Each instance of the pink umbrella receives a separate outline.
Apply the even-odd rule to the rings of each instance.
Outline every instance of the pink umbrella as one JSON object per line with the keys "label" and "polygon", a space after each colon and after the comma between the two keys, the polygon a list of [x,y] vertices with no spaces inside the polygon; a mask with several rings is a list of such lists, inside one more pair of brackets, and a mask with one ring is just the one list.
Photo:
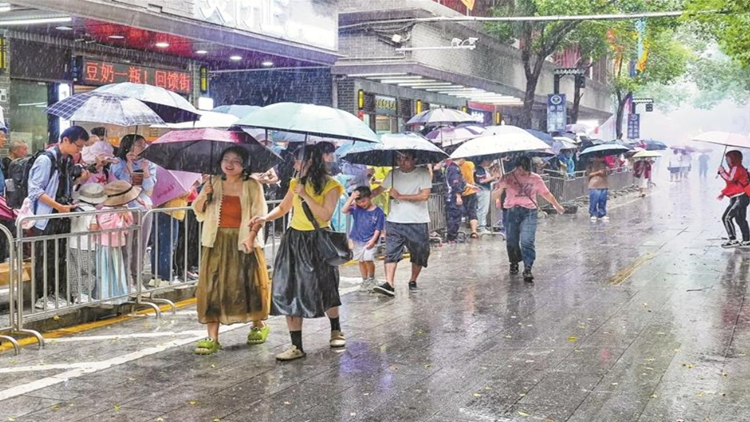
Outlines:
{"label": "pink umbrella", "polygon": [[201,180],[201,174],[178,171],[173,171],[167,170],[161,167],[157,166],[157,171],[156,175],[157,181],[151,198],[153,202],[154,206],[160,206],[174,199],[189,193],[195,184]]}

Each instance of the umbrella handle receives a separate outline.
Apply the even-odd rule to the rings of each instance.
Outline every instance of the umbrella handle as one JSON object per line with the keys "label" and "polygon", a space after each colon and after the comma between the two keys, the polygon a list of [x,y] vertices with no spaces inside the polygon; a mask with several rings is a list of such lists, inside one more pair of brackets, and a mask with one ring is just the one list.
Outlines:
{"label": "umbrella handle", "polygon": [[[204,201],[203,210],[201,210],[205,213],[206,210],[209,203],[211,203],[213,200],[213,193],[208,193],[207,196],[205,203]],[[214,176],[210,176],[209,179],[208,184],[211,185],[212,185],[212,177]]]}

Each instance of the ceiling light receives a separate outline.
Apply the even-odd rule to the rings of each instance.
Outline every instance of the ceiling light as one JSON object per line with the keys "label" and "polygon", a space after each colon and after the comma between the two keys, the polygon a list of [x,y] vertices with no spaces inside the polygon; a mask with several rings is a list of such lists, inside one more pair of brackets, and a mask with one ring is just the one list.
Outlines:
{"label": "ceiling light", "polygon": [[4,13],[9,12],[12,10],[12,7],[10,3],[0,3],[0,13]]}
{"label": "ceiling light", "polygon": [[66,26],[59,26],[54,29],[56,29],[62,31],[72,31],[73,29],[72,27]]}
{"label": "ceiling light", "polygon": [[126,36],[118,35],[111,35],[107,38],[114,39],[124,39],[125,37]]}
{"label": "ceiling light", "polygon": [[56,17],[54,18],[49,18],[27,19],[4,20],[0,20],[0,26],[32,25],[37,24],[62,23],[72,22],[72,17]]}
{"label": "ceiling light", "polygon": [[197,50],[196,49],[195,54],[201,55],[205,55],[209,53],[208,52],[207,50]]}
{"label": "ceiling light", "polygon": [[228,58],[233,61],[238,61],[242,60],[242,57],[238,55],[233,55]]}
{"label": "ceiling light", "polygon": [[167,42],[162,42],[164,41],[155,43],[155,46],[159,48],[167,48],[171,45]]}
{"label": "ceiling light", "polygon": [[354,78],[358,77],[369,78],[377,78],[395,76],[403,76],[408,75],[405,73],[365,73],[361,74],[354,74],[346,75]]}
{"label": "ceiling light", "polygon": [[401,83],[397,85],[399,86],[403,86],[416,88],[423,87],[437,87],[442,86],[447,87],[452,85],[452,83],[448,82],[411,82],[409,83]]}
{"label": "ceiling light", "polygon": [[272,61],[268,60],[264,61],[260,64],[264,67],[273,67],[274,65],[274,63]]}

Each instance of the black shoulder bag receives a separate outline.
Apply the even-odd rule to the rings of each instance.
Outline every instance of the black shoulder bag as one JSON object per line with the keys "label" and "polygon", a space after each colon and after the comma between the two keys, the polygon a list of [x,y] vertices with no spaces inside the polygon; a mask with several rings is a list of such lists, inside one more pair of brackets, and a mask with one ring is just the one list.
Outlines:
{"label": "black shoulder bag", "polygon": [[335,232],[329,229],[322,229],[319,225],[307,203],[300,198],[303,209],[307,217],[311,222],[316,231],[319,232],[315,245],[320,255],[327,264],[333,266],[340,266],[350,261],[353,257],[353,253],[349,247],[346,233]]}

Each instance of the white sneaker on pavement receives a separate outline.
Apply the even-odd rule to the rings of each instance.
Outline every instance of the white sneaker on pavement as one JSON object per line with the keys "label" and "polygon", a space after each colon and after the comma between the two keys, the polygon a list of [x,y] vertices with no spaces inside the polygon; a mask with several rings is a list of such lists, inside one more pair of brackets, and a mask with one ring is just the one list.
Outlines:
{"label": "white sneaker on pavement", "polygon": [[603,216],[602,218],[601,216],[601,221],[606,222],[607,222],[611,219],[607,216]]}
{"label": "white sneaker on pavement", "polygon": [[721,244],[721,247],[727,249],[732,248],[736,248],[740,246],[740,242],[737,240],[729,240],[726,242]]}

